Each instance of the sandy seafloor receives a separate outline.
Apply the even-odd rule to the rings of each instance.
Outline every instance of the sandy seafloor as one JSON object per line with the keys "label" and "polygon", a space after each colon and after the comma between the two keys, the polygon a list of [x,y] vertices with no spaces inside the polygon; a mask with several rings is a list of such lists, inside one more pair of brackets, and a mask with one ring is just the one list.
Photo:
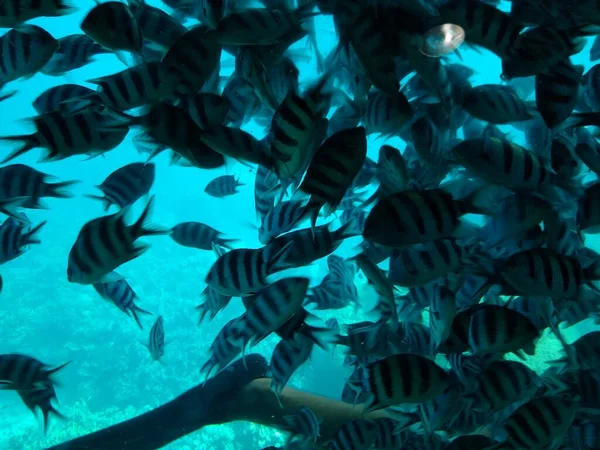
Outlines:
{"label": "sandy seafloor", "polygon": [[[100,298],[92,287],[67,283],[66,275],[67,255],[82,224],[102,214],[102,205],[82,195],[98,193],[95,188],[110,172],[127,163],[144,160],[131,145],[130,136],[117,150],[95,159],[73,158],[60,162],[35,164],[41,153],[38,149],[14,161],[29,164],[62,180],[82,180],[72,191],[78,196],[70,199],[47,199],[48,210],[27,211],[32,222],[49,221],[40,234],[42,245],[33,245],[27,254],[0,267],[5,286],[0,298],[0,353],[25,353],[53,365],[71,361],[56,377],[62,383],[57,389],[59,411],[68,417],[68,421],[52,420],[45,436],[41,418],[35,418],[14,392],[0,392],[0,450],[37,450],[127,419],[156,407],[202,381],[198,370],[206,360],[208,347],[222,326],[244,309],[237,298],[210,323],[197,324],[198,315],[193,308],[200,303],[205,274],[215,259],[212,253],[178,246],[168,237],[146,238],[152,245],[148,253],[118,269],[140,296],[139,306],[164,317],[168,345],[163,365],[152,362],[147,350],[137,342],[145,339],[155,317],[143,317],[144,331],[140,330],[133,320]],[[157,194],[153,222],[168,227],[184,221],[203,221],[239,241],[241,246],[258,247],[253,200],[254,173],[240,165],[230,165],[226,170],[206,171],[169,165],[167,154],[156,158],[157,172],[152,194]],[[37,75],[28,80],[10,83],[6,90],[18,89],[18,95],[0,104],[0,136],[29,133],[31,128],[26,119],[36,115],[30,103],[44,90],[57,84],[76,83],[117,72],[125,68],[114,55],[101,55],[94,64],[59,78]],[[173,450],[210,450],[258,449],[283,442],[283,436],[278,432],[251,424],[240,423],[207,427],[166,447]],[[343,350],[338,347],[333,354],[316,349],[310,362],[299,370],[289,385],[338,398],[349,370],[342,365]],[[463,62],[476,70],[472,84],[500,83],[500,59],[484,50],[478,52],[462,47]],[[80,3],[78,14],[54,19],[39,19],[31,22],[45,28],[57,38],[78,32],[83,15],[95,5],[91,0]],[[244,184],[237,195],[223,199],[210,198],[202,190],[212,178],[226,173],[238,175]],[[540,340],[537,355],[528,362],[538,370],[543,370],[545,361],[560,357],[560,348],[552,338]],[[326,55],[336,42],[330,18],[318,17],[317,22],[319,48]],[[366,319],[349,307],[343,310],[318,313],[323,320],[336,316],[341,324]],[[314,80],[316,73],[313,60],[298,59],[302,82]],[[370,309],[374,299],[360,274],[356,282],[365,311]],[[326,272],[325,260],[302,270],[318,283]],[[268,358],[277,341],[271,337],[255,349]],[[590,67],[588,45],[584,51],[573,58],[573,62]],[[369,157],[376,159],[382,139],[369,139]],[[522,133],[512,127],[503,127],[517,143],[523,143]],[[232,58],[223,56],[224,75],[229,74],[233,67]],[[251,123],[244,127],[260,138],[265,132]],[[0,142],[0,155],[5,156],[13,147]],[[341,250],[341,255],[358,243],[351,239]],[[297,50],[305,49],[305,40],[292,47]],[[390,140],[390,144],[403,148],[401,140]],[[142,205],[137,204],[133,216],[137,217]]]}

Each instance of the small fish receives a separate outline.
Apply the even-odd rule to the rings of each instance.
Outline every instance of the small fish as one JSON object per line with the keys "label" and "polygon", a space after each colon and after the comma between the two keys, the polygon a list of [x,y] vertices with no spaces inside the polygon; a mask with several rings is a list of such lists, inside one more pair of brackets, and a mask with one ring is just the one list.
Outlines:
{"label": "small fish", "polygon": [[25,26],[10,30],[0,37],[0,86],[23,77],[29,78],[42,69],[48,62],[59,47],[59,41],[41,27],[33,25],[23,25]]}
{"label": "small fish", "polygon": [[21,207],[36,209],[46,209],[41,200],[46,197],[57,198],[69,198],[73,195],[66,189],[77,183],[77,181],[67,181],[55,183],[49,183],[48,180],[53,177],[48,174],[41,172],[29,166],[22,164],[11,164],[0,168],[0,198],[15,198],[17,197],[26,199]]}
{"label": "small fish", "polygon": [[0,265],[8,262],[20,256],[26,252],[31,244],[40,244],[41,242],[35,234],[47,223],[44,221],[34,227],[26,225],[10,216],[0,227]]}
{"label": "small fish", "polygon": [[313,341],[303,335],[296,335],[293,340],[289,341],[284,339],[279,342],[273,351],[269,368],[269,374],[271,378],[270,388],[275,394],[280,402],[280,395],[288,381],[297,369],[308,360],[314,346]]}
{"label": "small fish", "polygon": [[293,442],[296,444],[301,443],[308,444],[312,442],[314,444],[319,436],[320,428],[320,421],[309,407],[303,407],[298,411],[296,415],[284,416],[284,420],[288,423],[292,430],[292,434],[288,440],[288,443]]}
{"label": "small fish", "polygon": [[188,247],[197,248],[203,250],[212,250],[214,246],[223,247],[231,249],[231,244],[237,240],[233,239],[227,239],[223,237],[223,233],[209,226],[199,222],[181,222],[171,229],[170,237],[179,244]]}
{"label": "small fish", "polygon": [[155,166],[151,163],[130,163],[114,171],[97,187],[103,192],[103,196],[88,195],[87,197],[95,199],[103,202],[105,212],[114,204],[121,209],[129,206],[133,204],[142,197],[148,194],[154,182],[155,176]]}
{"label": "small fish", "polygon": [[72,34],[58,39],[59,47],[41,70],[42,73],[51,76],[60,76],[85,66],[94,61],[94,56],[111,52],[97,43],[87,35],[83,34]]}
{"label": "small fish", "polygon": [[397,354],[378,361],[368,366],[368,372],[369,388],[372,398],[365,406],[365,411],[372,411],[404,403],[420,403],[435,398],[445,390],[450,384],[450,377],[430,359],[414,354]]}
{"label": "small fish", "polygon": [[162,316],[158,316],[150,331],[148,342],[148,344],[141,342],[144,346],[148,348],[150,354],[153,360],[161,362],[161,359],[164,355],[165,342],[164,323]]}
{"label": "small fish", "polygon": [[266,215],[259,228],[259,241],[264,245],[268,243],[282,234],[290,231],[306,219],[307,209],[305,200],[297,201],[283,201],[274,206]]}
{"label": "small fish", "polygon": [[0,14],[0,28],[16,28],[20,25],[29,20],[40,17],[57,17],[70,14],[76,9],[68,5],[64,0],[17,0],[3,4],[2,11]]}
{"label": "small fish", "polygon": [[209,270],[206,279],[206,283],[222,295],[241,296],[246,296],[257,292],[268,285],[267,276],[290,267],[287,257],[293,246],[291,242],[279,250],[272,249],[268,247],[256,249],[234,249],[219,256],[217,260]]}
{"label": "small fish", "polygon": [[152,313],[142,309],[134,302],[139,299],[139,298],[135,292],[124,278],[119,278],[115,277],[115,280],[103,281],[97,282],[93,284],[94,288],[102,298],[111,302],[118,308],[125,313],[132,316],[140,328],[143,329],[138,313],[141,313],[151,315]]}
{"label": "small fish", "polygon": [[474,355],[499,352],[504,353],[521,351],[529,355],[535,355],[535,345],[541,333],[527,317],[515,311],[503,306],[489,305],[484,304],[474,312],[471,318],[469,327],[468,342]]}
{"label": "small fish", "polygon": [[17,392],[25,405],[37,416],[37,408],[39,408],[42,414],[44,425],[44,432],[47,432],[48,425],[50,414],[61,419],[66,420],[66,417],[61,414],[52,404],[53,400],[57,402],[57,397],[53,383],[44,381],[38,389],[28,390],[21,390]]}
{"label": "small fish", "polygon": [[137,21],[129,8],[126,4],[115,1],[110,1],[97,4],[86,16],[81,24],[81,30],[96,42],[107,49],[114,51],[128,51],[136,54],[140,54],[143,46],[143,38],[142,31]]}
{"label": "small fish", "polygon": [[222,310],[228,305],[232,297],[220,294],[209,286],[206,286],[202,293],[205,301],[194,309],[199,311],[200,315],[199,320],[200,325],[207,315],[210,321]]}
{"label": "small fish", "polygon": [[124,221],[124,210],[114,214],[91,220],[82,227],[70,251],[68,260],[67,277],[69,282],[81,284],[93,284],[101,281],[106,277],[110,277],[111,272],[122,264],[140,256],[148,249],[148,245],[136,245],[135,241],[140,237],[145,236],[166,234],[166,230],[151,227],[147,221],[153,205],[153,198],[151,198],[136,222],[131,225],[126,225]]}
{"label": "small fish", "polygon": [[248,307],[246,312],[242,317],[245,328],[244,334],[251,337],[248,343],[252,346],[257,345],[271,333],[276,331],[292,318],[301,308],[304,302],[309,283],[309,278],[295,277],[281,279],[268,286],[258,294],[254,303]]}
{"label": "small fish", "polygon": [[96,91],[86,87],[74,84],[63,84],[53,87],[45,91],[36,98],[33,102],[34,109],[41,115],[52,112],[61,111],[69,113],[75,113],[81,111],[87,106],[98,103],[101,103],[101,99]]}
{"label": "small fish", "polygon": [[22,354],[0,354],[0,390],[30,390],[44,386],[48,383],[53,384],[52,376],[69,363],[65,363],[52,369],[46,364],[32,357]]}
{"label": "small fish", "polygon": [[205,188],[204,192],[213,197],[217,198],[221,198],[233,195],[239,192],[237,189],[240,186],[244,186],[244,184],[239,182],[239,179],[232,175],[222,175],[210,181]]}

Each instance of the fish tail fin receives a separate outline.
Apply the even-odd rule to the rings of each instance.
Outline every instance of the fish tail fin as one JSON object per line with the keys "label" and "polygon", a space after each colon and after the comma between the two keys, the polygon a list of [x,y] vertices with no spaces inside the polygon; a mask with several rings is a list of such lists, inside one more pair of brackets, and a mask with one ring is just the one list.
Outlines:
{"label": "fish tail fin", "polygon": [[150,224],[149,219],[153,209],[155,196],[151,196],[149,200],[142,213],[136,222],[132,225],[133,229],[134,236],[140,236],[161,235],[170,234],[171,230],[160,227],[155,226]]}
{"label": "fish tail fin", "polygon": [[91,195],[84,195],[84,197],[98,201],[102,203],[104,211],[107,212],[111,206],[111,202],[106,197],[98,195],[94,195],[90,194]]}
{"label": "fish tail fin", "polygon": [[34,236],[47,222],[48,221],[43,221],[33,228],[26,233],[24,235],[25,242],[28,244],[40,244],[41,242],[38,238]]}
{"label": "fish tail fin", "polygon": [[1,137],[0,140],[17,142],[21,142],[21,147],[14,151],[1,161],[0,160],[0,164],[4,164],[16,158],[41,145],[41,143],[36,133],[28,135],[18,135]]}
{"label": "fish tail fin", "polygon": [[48,185],[45,195],[50,197],[59,198],[71,198],[74,196],[67,188],[80,182],[77,180],[71,180],[69,181],[61,182]]}

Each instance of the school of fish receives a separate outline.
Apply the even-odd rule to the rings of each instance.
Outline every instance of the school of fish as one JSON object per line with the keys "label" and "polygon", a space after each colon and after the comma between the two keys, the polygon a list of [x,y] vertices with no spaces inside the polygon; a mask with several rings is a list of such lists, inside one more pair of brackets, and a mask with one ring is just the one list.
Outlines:
{"label": "school of fish", "polygon": [[[56,37],[28,20],[69,15],[84,6],[64,0],[0,0],[0,102],[14,95],[9,83],[41,73],[58,79],[92,62],[95,55],[111,53],[124,63],[123,71],[88,81],[97,89],[63,82],[35,98],[34,134],[0,137],[13,148],[0,156],[0,212],[7,216],[0,228],[0,262],[12,261],[40,242],[36,234],[46,222],[31,224],[25,210],[44,208],[43,198],[68,198],[75,180],[51,182],[51,175],[17,161],[22,154],[41,151],[40,163],[98,156],[117,149],[130,132],[140,160],[115,169],[89,198],[102,203],[106,214],[84,224],[66,257],[68,282],[87,285],[141,325],[140,316],[153,314],[137,306],[138,296],[117,269],[150,249],[141,237],[167,235],[180,245],[216,254],[206,275],[199,321],[212,320],[235,297],[241,297],[246,311],[220,329],[200,370],[207,377],[218,373],[274,332],[281,338],[270,360],[271,389],[278,397],[296,370],[308,360],[314,347],[342,349],[353,372],[343,387],[342,402],[364,405],[366,411],[386,409],[389,419],[352,419],[324,447],[333,450],[452,449],[600,449],[600,331],[593,331],[568,344],[560,330],[588,319],[600,323],[600,255],[585,245],[587,235],[600,234],[600,63],[586,70],[570,61],[594,37],[589,61],[600,60],[600,3],[590,0],[179,0],[164,0],[158,8],[142,0],[96,1],[80,24],[81,33]],[[151,222],[157,154],[168,151],[171,162],[204,173],[235,164],[251,167],[255,174],[254,193],[260,248],[244,248],[238,240],[202,222],[183,222],[166,229]],[[0,354],[0,390],[15,390],[28,408],[59,417],[55,375],[66,363],[54,367],[25,354]],[[285,449],[317,449],[321,419],[306,406],[286,419],[290,436]],[[464,47],[489,51],[502,61],[502,84],[473,85],[470,80],[479,68],[463,65],[460,53]],[[554,333],[565,353],[541,375],[508,355],[534,355],[536,344],[545,333]],[[222,175],[207,183],[203,194],[221,199],[251,188],[234,175]],[[352,305],[375,319],[342,326],[334,319],[319,323],[318,311],[345,308]],[[331,17],[338,42],[329,55],[320,54],[315,16]],[[152,359],[160,362],[166,350],[163,317],[157,317],[146,344]],[[309,265],[326,257],[328,272],[317,286],[303,276],[285,276],[285,271]],[[377,300],[376,308],[366,311],[354,282],[359,274],[368,281]],[[301,87],[296,59],[310,57],[317,68],[314,80]],[[361,240],[352,255],[344,258],[334,253],[349,237]],[[375,150],[367,137],[401,138],[403,149],[385,143]],[[234,74],[223,78],[220,65],[223,53],[235,58]],[[263,138],[241,129],[251,121],[267,131]],[[143,212],[130,219],[132,204],[147,198]],[[304,39],[308,45],[301,55],[289,47]],[[501,125],[512,125],[514,133],[502,132]],[[513,141],[522,133],[525,146]]]}

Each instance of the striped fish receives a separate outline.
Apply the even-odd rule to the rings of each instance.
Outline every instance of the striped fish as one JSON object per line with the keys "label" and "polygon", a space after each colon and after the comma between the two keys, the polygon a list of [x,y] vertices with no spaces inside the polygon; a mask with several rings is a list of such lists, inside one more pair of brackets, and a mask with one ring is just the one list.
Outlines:
{"label": "striped fish", "polygon": [[[284,181],[295,180],[312,157],[311,148],[311,143],[320,138],[316,130],[326,114],[327,110],[323,104],[329,96],[323,92],[329,79],[328,75],[321,77],[315,87],[301,95],[290,91],[273,116],[271,127],[271,134],[273,138],[270,151],[272,158],[273,169],[279,179]],[[326,133],[327,127],[325,127],[323,135]],[[315,144],[320,145],[320,141]]]}
{"label": "striped fish", "polygon": [[116,307],[128,315],[132,316],[140,328],[143,329],[138,313],[151,315],[151,312],[142,309],[134,302],[139,299],[139,298],[133,289],[125,279],[114,277],[114,280],[102,281],[93,284],[94,288],[102,298],[113,303]]}
{"label": "striped fish", "polygon": [[143,38],[142,31],[137,21],[129,8],[126,4],[114,1],[100,3],[90,10],[81,23],[81,30],[96,42],[107,49],[114,51],[127,51],[136,54],[140,54],[143,46]]}
{"label": "striped fish", "polygon": [[45,66],[59,47],[59,41],[42,28],[34,25],[26,25],[16,29],[12,29],[0,37],[0,87],[5,84],[23,77],[31,77]]}
{"label": "striped fish", "polygon": [[355,52],[358,60],[373,85],[383,93],[393,97],[399,95],[399,82],[395,76],[395,66],[392,53],[388,45],[386,35],[378,24],[373,10],[365,8],[361,2],[344,3],[336,17],[341,29],[341,37],[336,52],[346,49],[351,45]]}
{"label": "striped fish", "polygon": [[[548,445],[554,440],[563,437],[573,421],[578,408],[577,404],[568,398],[556,396],[550,397],[546,396],[533,399],[517,409],[502,425],[508,435],[507,443],[515,448],[543,448]],[[490,448],[495,449],[506,448],[506,444],[502,443]]]}
{"label": "striped fish", "polygon": [[525,400],[531,397],[537,389],[539,380],[535,372],[522,363],[515,361],[496,361],[487,365],[485,369],[478,377],[478,388],[475,393],[477,408],[483,408],[487,411],[496,412],[514,403]]}
{"label": "striped fish", "polygon": [[231,297],[220,294],[209,286],[206,286],[202,293],[204,298],[204,302],[196,307],[195,309],[199,311],[200,315],[199,320],[199,326],[208,314],[209,321],[213,319],[216,315],[228,305]]}
{"label": "striped fish", "polygon": [[201,129],[206,130],[216,126],[224,125],[232,107],[231,102],[228,98],[223,95],[202,92],[192,96],[181,96],[179,106],[186,110],[192,118]]}
{"label": "striped fish", "polygon": [[219,21],[214,31],[208,35],[221,45],[238,45],[242,46],[259,45],[263,46],[277,44],[281,38],[299,28],[304,20],[314,15],[311,5],[293,10],[282,10],[262,8],[250,8],[232,12]]}
{"label": "striped fish", "polygon": [[283,339],[278,343],[273,351],[269,368],[269,375],[271,379],[270,389],[274,392],[281,404],[280,395],[289,380],[299,367],[305,363],[311,355],[314,344],[312,340],[302,334],[298,334],[290,341]]}
{"label": "striped fish", "polygon": [[3,1],[0,5],[0,28],[16,28],[31,19],[42,17],[57,17],[70,14],[76,10],[62,0],[15,0],[13,1]]}
{"label": "striped fish", "polygon": [[215,178],[208,183],[204,190],[204,192],[213,197],[217,198],[221,198],[233,195],[239,192],[237,189],[240,186],[244,186],[244,184],[239,182],[239,179],[232,175],[224,175]]}
{"label": "striped fish", "polygon": [[244,325],[246,329],[245,335],[251,337],[249,343],[251,346],[255,346],[269,335],[277,330],[292,318],[301,308],[305,298],[309,283],[309,278],[297,277],[279,279],[259,293],[254,303],[248,307],[246,312],[243,316]]}
{"label": "striped fish", "polygon": [[0,227],[0,264],[3,264],[20,256],[26,252],[31,244],[40,244],[41,242],[35,234],[47,223],[44,221],[34,227],[25,224],[9,216]]}
{"label": "striped fish", "polygon": [[584,69],[583,65],[574,65],[567,59],[536,75],[536,106],[548,128],[553,128],[563,122],[570,116],[574,109],[578,98],[579,89]]}
{"label": "striped fish", "polygon": [[199,26],[188,31],[180,38],[175,43],[169,50],[162,60],[167,69],[177,76],[179,82],[177,86],[177,91],[182,94],[193,95],[200,91],[204,85],[209,79],[218,66],[221,56],[221,47],[216,43],[207,38],[208,27]]}
{"label": "striped fish", "polygon": [[124,219],[124,210],[114,214],[91,220],[82,227],[69,253],[67,273],[68,280],[73,283],[84,284],[93,284],[99,282],[107,277],[119,266],[143,254],[150,247],[146,245],[134,244],[142,236],[166,234],[166,230],[150,226],[147,222],[155,199],[152,196],[138,219],[131,225],[126,225]]}
{"label": "striped fish", "polygon": [[366,129],[366,134],[379,134],[385,137],[390,137],[397,134],[408,122],[413,116],[413,110],[405,95],[399,92],[392,96],[386,94],[378,91],[373,92],[369,92],[366,104],[362,118],[362,122]]}
{"label": "striped fish", "polygon": [[368,215],[363,232],[363,237],[378,244],[394,247],[433,241],[442,238],[449,237],[456,231],[460,224],[460,217],[469,212],[476,213],[480,211],[467,199],[456,200],[441,188],[423,191],[406,191],[393,194],[378,201]]}
{"label": "striped fish", "polygon": [[328,206],[328,215],[335,210],[361,169],[365,160],[367,151],[367,140],[364,126],[350,129],[343,130],[329,137],[319,148],[313,157],[299,189],[310,196],[309,202],[306,206],[306,212],[311,212],[311,226],[314,231],[319,212],[324,205]]}
{"label": "striped fish", "polygon": [[502,306],[483,304],[472,315],[469,327],[468,343],[474,355],[500,352],[505,353],[522,351],[529,355],[535,355],[535,344],[541,333],[527,317],[509,308]]}
{"label": "striped fish", "polygon": [[539,248],[517,252],[499,266],[498,273],[505,285],[505,291],[510,291],[509,294],[526,295],[570,299],[578,299],[584,284],[588,282],[590,278],[595,279],[593,266],[590,270],[584,270],[577,258],[564,256],[549,249]]}
{"label": "striped fish", "polygon": [[123,111],[157,102],[174,93],[177,85],[177,77],[166,66],[159,62],[146,62],[114,74],[87,81],[99,87],[99,95],[105,104],[117,110]]}
{"label": "striped fish", "polygon": [[523,28],[522,24],[517,20],[513,19],[510,15],[482,1],[470,0],[450,0],[438,8],[438,13],[443,23],[450,23],[458,25],[465,30],[465,41],[483,47],[502,58],[506,56],[517,40]]}
{"label": "striped fish", "polygon": [[150,354],[153,360],[161,362],[161,359],[164,355],[165,342],[164,323],[162,316],[158,316],[150,331],[148,342],[147,344],[142,342],[143,345],[148,348]]}
{"label": "striped fish", "polygon": [[265,245],[282,234],[290,231],[305,220],[307,214],[306,205],[304,200],[298,201],[289,200],[291,201],[283,201],[274,206],[265,216],[259,228],[259,241]]}
{"label": "striped fish", "polygon": [[309,407],[303,407],[294,415],[284,416],[284,420],[288,423],[292,430],[292,434],[288,440],[288,444],[299,445],[300,443],[307,444],[312,442],[314,444],[319,436],[321,419],[320,421]]}
{"label": "striped fish", "polygon": [[54,368],[50,369],[48,365],[32,357],[22,354],[0,354],[0,390],[29,390],[47,385],[53,383],[52,376],[57,372],[68,364],[68,362]]}
{"label": "striped fish", "polygon": [[76,181],[67,181],[55,183],[47,182],[52,176],[48,174],[41,172],[29,166],[21,164],[11,164],[0,168],[0,198],[25,198],[26,200],[21,207],[36,209],[46,209],[41,199],[47,197],[58,198],[69,198],[73,195],[66,189],[78,182]]}
{"label": "striped fish", "polygon": [[234,249],[220,256],[209,270],[205,282],[221,295],[240,296],[247,296],[257,292],[268,285],[267,276],[290,267],[287,256],[291,250],[293,243],[290,242],[281,249],[276,251],[268,247],[256,249]]}
{"label": "striped fish", "polygon": [[261,224],[269,212],[273,209],[278,192],[278,186],[279,184],[277,176],[270,170],[261,165],[257,167],[254,189],[255,210]]}
{"label": "striped fish", "polygon": [[100,54],[110,53],[110,50],[106,49],[84,34],[72,34],[58,39],[59,44],[59,48],[41,70],[42,73],[51,76],[61,76],[69,72],[85,66],[94,61],[93,57]]}
{"label": "striped fish", "polygon": [[270,241],[268,245],[275,248],[282,248],[289,242],[295,243],[287,257],[287,261],[297,267],[308,265],[315,261],[327,256],[337,250],[344,240],[358,234],[351,227],[353,223],[346,223],[337,229],[332,231],[329,224],[316,227],[314,231],[314,238],[310,228],[295,230],[280,236]]}
{"label": "striped fish", "polygon": [[433,350],[435,354],[442,343],[446,341],[450,334],[452,329],[452,324],[457,310],[454,292],[443,286],[439,286],[436,290],[430,301],[429,312],[429,327],[431,331],[431,341],[434,346]]}
{"label": "striped fish", "polygon": [[[164,102],[160,102],[153,105],[145,115],[138,117],[129,116],[129,126],[142,126],[151,139],[161,144],[151,157],[168,147],[185,159],[191,166],[211,169],[221,167],[226,163],[223,156],[201,142],[197,137],[203,133],[190,116],[182,109]],[[123,125],[118,123],[117,127]]]}
{"label": "striped fish", "polygon": [[198,137],[202,143],[214,151],[242,162],[248,162],[254,164],[258,164],[268,168],[271,166],[268,151],[264,144],[249,133],[238,128],[229,127],[221,125],[212,127],[209,129],[199,133]]}
{"label": "striped fish", "polygon": [[458,162],[467,169],[470,173],[487,181],[511,188],[526,190],[536,190],[549,185],[565,185],[562,179],[558,177],[548,161],[534,153],[518,145],[508,141],[495,138],[479,138],[463,141],[454,147],[452,151]]}
{"label": "striped fish", "polygon": [[433,399],[443,392],[450,384],[450,378],[444,371],[431,360],[416,354],[397,354],[378,361],[368,366],[369,389],[372,397],[365,407],[365,411],[372,411],[404,403],[420,403]]}
{"label": "striped fish", "polygon": [[227,239],[223,237],[223,233],[209,226],[199,222],[182,222],[171,229],[170,237],[177,243],[184,246],[204,250],[212,250],[214,245],[231,249],[231,244],[237,240],[233,239]]}
{"label": "striped fish", "polygon": [[66,420],[66,417],[61,414],[52,404],[53,401],[58,402],[54,386],[51,382],[44,382],[39,389],[17,391],[19,395],[25,405],[37,416],[37,409],[39,408],[42,414],[44,425],[44,432],[47,432],[50,414],[60,419]]}
{"label": "striped fish", "polygon": [[1,137],[0,140],[19,142],[21,146],[3,159],[1,163],[5,163],[38,147],[43,148],[47,151],[41,161],[54,161],[63,159],[76,155],[90,154],[94,155],[101,154],[118,146],[125,138],[129,131],[127,127],[122,126],[106,131],[101,130],[108,117],[104,115],[89,108],[75,114],[68,114],[60,112],[54,112],[37,117],[33,121],[37,132],[28,135],[6,136]]}
{"label": "striped fish", "polygon": [[133,204],[142,197],[148,194],[154,182],[155,176],[155,166],[151,163],[131,163],[123,166],[109,174],[106,178],[97,188],[103,192],[103,196],[88,195],[87,197],[95,199],[103,202],[105,212],[114,204],[121,209]]}
{"label": "striped fish", "polygon": [[495,124],[504,124],[530,120],[536,116],[537,112],[533,106],[528,104],[520,98],[514,89],[509,86],[489,84],[472,87],[466,87],[459,90],[455,99],[458,105],[474,117],[487,122]]}
{"label": "striped fish", "polygon": [[151,43],[163,48],[168,49],[175,44],[176,41],[187,32],[187,28],[174,18],[161,9],[148,5],[145,0],[128,0],[129,7],[142,32],[143,38]]}
{"label": "striped fish", "polygon": [[75,113],[81,111],[87,106],[92,104],[101,102],[98,92],[86,87],[74,84],[62,84],[46,90],[33,101],[33,108],[41,115],[57,111],[61,111],[67,113]]}
{"label": "striped fish", "polygon": [[244,322],[239,317],[231,320],[225,324],[218,334],[208,350],[209,358],[200,370],[200,374],[206,374],[208,379],[214,372],[219,373],[224,369],[236,358],[241,354],[247,341],[247,337],[245,334]]}
{"label": "striped fish", "polygon": [[329,443],[331,450],[341,450],[368,449],[372,448],[378,437],[380,430],[377,425],[377,421],[368,419],[353,419],[341,426]]}

